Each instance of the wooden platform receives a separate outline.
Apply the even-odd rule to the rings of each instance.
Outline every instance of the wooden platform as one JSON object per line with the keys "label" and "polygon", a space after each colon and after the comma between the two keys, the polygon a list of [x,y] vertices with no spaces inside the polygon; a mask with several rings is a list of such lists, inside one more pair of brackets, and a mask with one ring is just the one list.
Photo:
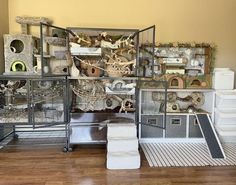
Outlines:
{"label": "wooden platform", "polygon": [[63,145],[49,146],[38,146],[20,145],[18,146],[7,146],[0,150],[0,185],[70,185],[74,184],[89,185],[103,185],[107,184],[116,185],[137,185],[141,184],[145,185],[149,185],[153,184],[158,185],[163,185],[184,184],[189,185],[193,184],[230,185],[236,184],[236,167],[207,167],[157,168],[150,168],[145,157],[142,152],[142,167],[138,170],[108,170],[105,168],[105,164],[106,149],[104,145],[96,146],[80,146],[74,149],[74,151],[70,153],[63,153],[62,150]]}

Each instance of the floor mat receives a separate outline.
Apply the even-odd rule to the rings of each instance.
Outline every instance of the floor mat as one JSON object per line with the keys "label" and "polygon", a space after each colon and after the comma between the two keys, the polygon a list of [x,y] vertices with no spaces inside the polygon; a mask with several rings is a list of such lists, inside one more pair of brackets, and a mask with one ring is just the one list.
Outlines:
{"label": "floor mat", "polygon": [[149,164],[150,167],[175,167],[198,166],[219,166],[236,165],[236,144],[231,143],[223,144],[223,147],[226,155],[226,159],[212,159],[209,153],[206,143],[141,143],[141,147]]}

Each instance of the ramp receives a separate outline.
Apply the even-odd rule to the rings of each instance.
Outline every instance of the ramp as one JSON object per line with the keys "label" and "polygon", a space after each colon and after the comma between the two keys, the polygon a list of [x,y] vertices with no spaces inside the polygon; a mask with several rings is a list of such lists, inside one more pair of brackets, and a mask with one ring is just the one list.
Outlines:
{"label": "ramp", "polygon": [[218,137],[215,131],[214,127],[208,114],[200,113],[196,113],[195,115],[197,119],[201,132],[205,139],[210,153],[212,158],[225,158],[225,155],[222,147]]}

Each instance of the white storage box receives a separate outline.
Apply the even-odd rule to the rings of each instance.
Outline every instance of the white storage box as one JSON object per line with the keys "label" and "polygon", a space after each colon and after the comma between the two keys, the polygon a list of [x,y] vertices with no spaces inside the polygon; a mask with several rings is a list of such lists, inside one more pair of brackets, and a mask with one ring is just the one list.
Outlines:
{"label": "white storage box", "polygon": [[236,126],[236,109],[225,109],[223,110],[215,109],[215,124],[219,125],[226,124],[235,124]]}
{"label": "white storage box", "polygon": [[236,108],[236,90],[228,90],[226,91],[217,91],[216,94],[216,107],[221,110],[224,109],[232,108]]}
{"label": "white storage box", "polygon": [[230,90],[234,89],[234,71],[233,71],[228,68],[215,68],[213,74],[213,88],[219,90]]}

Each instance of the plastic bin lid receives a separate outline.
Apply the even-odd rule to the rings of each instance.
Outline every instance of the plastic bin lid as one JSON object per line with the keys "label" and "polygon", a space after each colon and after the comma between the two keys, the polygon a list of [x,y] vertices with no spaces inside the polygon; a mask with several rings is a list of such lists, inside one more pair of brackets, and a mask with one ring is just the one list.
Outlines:
{"label": "plastic bin lid", "polygon": [[229,68],[214,68],[213,72],[220,72],[231,71],[229,72],[233,71]]}
{"label": "plastic bin lid", "polygon": [[224,91],[218,91],[217,90],[216,95],[224,99],[236,99],[236,90],[226,90]]}
{"label": "plastic bin lid", "polygon": [[236,134],[236,130],[230,130],[232,131],[227,130],[217,127],[216,128],[216,129],[220,136],[234,136],[235,138]]}
{"label": "plastic bin lid", "polygon": [[216,127],[222,131],[228,131],[228,132],[232,131],[236,132],[236,125],[232,125],[222,124],[223,125],[217,124]]}
{"label": "plastic bin lid", "polygon": [[235,114],[234,118],[235,116],[236,118],[236,108],[225,108],[221,109],[215,108],[215,112],[219,114]]}

